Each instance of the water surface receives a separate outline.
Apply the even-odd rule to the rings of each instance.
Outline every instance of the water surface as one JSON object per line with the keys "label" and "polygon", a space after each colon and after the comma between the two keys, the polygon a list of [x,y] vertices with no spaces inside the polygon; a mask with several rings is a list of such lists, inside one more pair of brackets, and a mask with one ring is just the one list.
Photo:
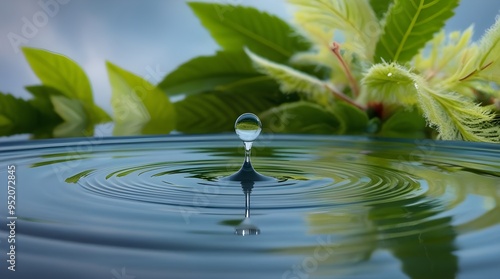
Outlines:
{"label": "water surface", "polygon": [[[496,145],[452,142],[379,140],[357,137],[279,136],[263,135],[252,147],[252,162],[257,171],[276,180],[255,182],[251,194],[251,222],[260,229],[260,235],[246,236],[235,235],[235,230],[245,217],[245,198],[240,183],[222,179],[240,169],[244,153],[240,140],[234,135],[219,135],[32,141],[5,144],[0,148],[1,160],[0,181],[7,182],[7,165],[15,164],[17,168],[17,264],[15,273],[8,271],[4,259],[0,272],[2,278],[65,278],[457,278],[491,278],[500,272],[500,150]],[[8,230],[3,224],[0,229],[3,260]],[[1,220],[7,220],[6,208],[0,210]],[[6,201],[7,191],[2,190],[0,199]]]}

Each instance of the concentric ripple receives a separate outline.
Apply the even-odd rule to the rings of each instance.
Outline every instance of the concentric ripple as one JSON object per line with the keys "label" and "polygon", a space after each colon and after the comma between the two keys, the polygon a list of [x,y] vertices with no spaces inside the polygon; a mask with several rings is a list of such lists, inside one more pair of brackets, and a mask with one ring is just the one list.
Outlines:
{"label": "concentric ripple", "polygon": [[[243,183],[222,179],[238,171],[243,159],[243,148],[237,137],[223,136],[106,139],[99,141],[29,142],[0,147],[1,162],[17,166],[19,203],[17,209],[19,255],[23,255],[24,271],[20,266],[19,279],[43,275],[48,278],[109,278],[124,266],[129,275],[138,278],[164,278],[166,273],[175,278],[329,278],[369,277],[375,273],[385,278],[485,278],[500,271],[500,180],[500,150],[496,145],[429,141],[376,140],[364,138],[274,136],[271,140],[254,142],[252,164],[258,172],[275,180]],[[259,236],[236,236],[233,231],[241,224],[250,224],[259,230]],[[243,189],[251,190],[251,221],[244,218],[245,197]],[[3,225],[0,229],[2,240],[8,235]],[[0,170],[0,179],[6,180],[6,170]],[[0,199],[6,200],[6,192],[2,191]],[[0,218],[8,217],[2,210]]]}
{"label": "concentric ripple", "polygon": [[[315,163],[288,161],[284,167],[282,162],[270,162],[259,165],[267,176],[276,178],[276,181],[267,182],[255,181],[254,200],[253,209],[291,209],[332,207],[332,205],[355,204],[369,205],[409,199],[424,195],[427,190],[427,181],[399,171],[384,167],[332,161]],[[241,208],[241,186],[238,182],[220,179],[231,174],[226,166],[218,161],[196,161],[160,162],[122,167],[118,158],[112,167],[96,168],[76,175],[77,182],[83,189],[92,193],[114,199],[125,199],[140,202],[161,204],[176,207],[196,206],[200,208],[216,209]],[[209,202],[196,201],[201,196]],[[280,164],[279,172],[272,169]]]}

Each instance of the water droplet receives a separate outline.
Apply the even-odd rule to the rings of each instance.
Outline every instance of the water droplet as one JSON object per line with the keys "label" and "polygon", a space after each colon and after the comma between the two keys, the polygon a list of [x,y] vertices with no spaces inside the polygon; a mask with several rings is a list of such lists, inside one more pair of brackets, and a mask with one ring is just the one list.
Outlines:
{"label": "water droplet", "polygon": [[388,77],[392,77],[393,73],[392,74],[391,72],[387,74]]}
{"label": "water droplet", "polygon": [[262,125],[260,120],[255,114],[251,113],[244,113],[236,120],[235,125],[235,130],[238,135],[242,141],[247,142],[251,142],[255,140],[260,134],[262,129]]}
{"label": "water droplet", "polygon": [[259,136],[262,129],[262,125],[260,120],[255,114],[249,113],[245,113],[238,117],[235,123],[235,130],[238,135],[244,144],[245,150],[245,157],[244,162],[242,166],[238,172],[230,176],[222,179],[224,180],[253,182],[256,181],[270,181],[275,179],[267,177],[260,174],[254,170],[250,161],[251,150],[253,141]]}

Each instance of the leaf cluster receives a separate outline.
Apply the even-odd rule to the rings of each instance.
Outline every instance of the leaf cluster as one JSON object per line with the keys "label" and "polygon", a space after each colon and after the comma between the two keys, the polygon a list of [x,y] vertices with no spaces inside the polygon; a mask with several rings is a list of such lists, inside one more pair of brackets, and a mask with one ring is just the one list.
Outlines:
{"label": "leaf cluster", "polygon": [[34,97],[28,100],[16,98],[9,94],[0,93],[0,135],[9,135],[23,133],[32,133],[35,138],[66,137],[92,135],[94,125],[110,121],[109,115],[96,105],[93,101],[91,86],[87,77],[81,68],[73,61],[67,57],[44,50],[29,48],[23,48],[23,52],[28,62],[42,84],[26,87],[27,91]]}
{"label": "leaf cluster", "polygon": [[[160,134],[175,131],[185,133],[209,133],[233,130],[233,122],[242,112],[258,113],[269,132],[338,134],[362,134],[403,137],[424,137],[435,136],[440,139],[500,142],[500,128],[497,118],[500,105],[499,79],[500,63],[500,21],[494,24],[478,42],[471,42],[473,28],[448,34],[441,30],[460,0],[287,0],[295,9],[293,26],[277,17],[253,8],[235,5],[191,2],[190,7],[221,48],[213,55],[193,58],[181,65],[156,85],[111,63],[106,64],[112,91],[112,105],[116,135]],[[43,85],[26,88],[35,98],[25,101],[0,93],[0,133],[7,134],[31,131],[43,123],[55,126],[51,136],[75,136],[91,132],[95,124],[110,121],[110,117],[93,103],[91,87],[83,71],[70,59],[47,51],[25,48],[23,53]],[[30,112],[16,117],[17,109]]]}

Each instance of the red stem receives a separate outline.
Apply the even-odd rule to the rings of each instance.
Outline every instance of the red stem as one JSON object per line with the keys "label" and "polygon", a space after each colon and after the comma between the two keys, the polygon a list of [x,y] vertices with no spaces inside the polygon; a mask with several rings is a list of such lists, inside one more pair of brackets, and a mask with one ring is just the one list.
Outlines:
{"label": "red stem", "polygon": [[347,64],[343,58],[340,52],[340,44],[333,42],[330,48],[333,53],[339,61],[346,74],[352,89],[354,97],[357,98],[359,94],[359,88],[357,83],[352,74],[352,73]]}
{"label": "red stem", "polygon": [[327,84],[324,84],[325,88],[329,90],[334,96],[335,97],[348,103],[360,109],[361,110],[366,111],[367,108],[366,107],[362,105],[357,103],[353,100],[343,93],[332,87]]}

